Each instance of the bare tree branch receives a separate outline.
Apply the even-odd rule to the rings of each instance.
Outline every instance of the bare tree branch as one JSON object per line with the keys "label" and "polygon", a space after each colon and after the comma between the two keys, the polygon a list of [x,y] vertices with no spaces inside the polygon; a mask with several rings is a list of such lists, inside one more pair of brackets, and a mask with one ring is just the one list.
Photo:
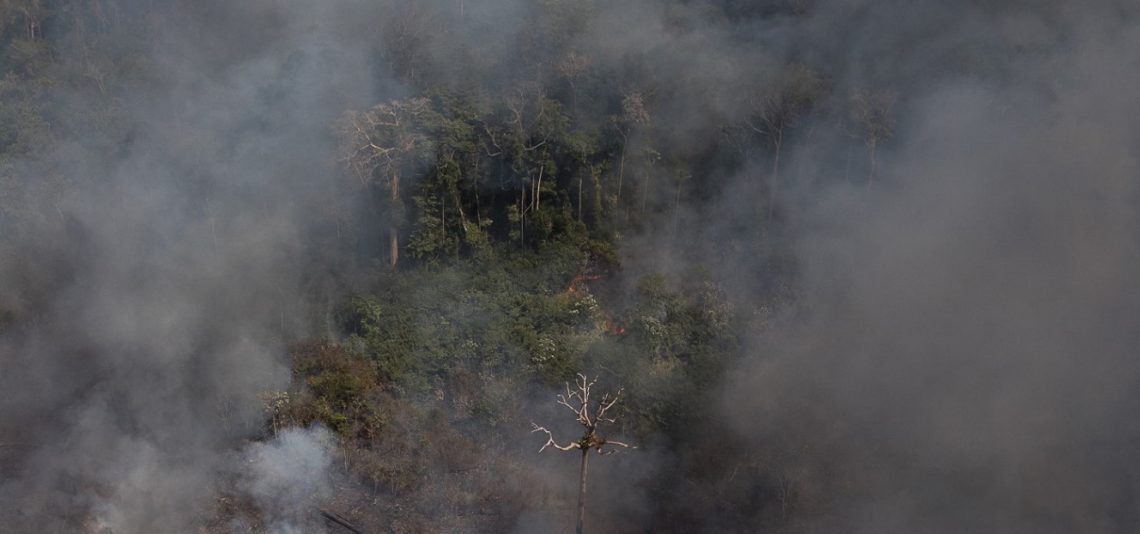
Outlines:
{"label": "bare tree branch", "polygon": [[603,452],[602,447],[604,445],[613,445],[621,447],[628,449],[636,449],[637,447],[633,445],[618,441],[610,440],[606,440],[603,444],[596,447],[600,455],[601,453],[606,455],[618,452],[613,450]]}
{"label": "bare tree branch", "polygon": [[616,404],[624,390],[623,388],[611,397],[609,394],[604,395],[600,404],[596,417],[596,421],[603,421],[613,423],[617,422],[614,419],[605,417],[606,412]]}
{"label": "bare tree branch", "polygon": [[485,143],[483,147],[488,157],[495,157],[501,155],[503,151],[496,138],[495,135],[489,127],[483,125],[483,129],[489,138],[492,144],[497,150],[493,153],[487,148]]}
{"label": "bare tree branch", "polygon": [[582,448],[579,442],[573,442],[564,446],[560,445],[555,441],[551,432],[544,427],[539,426],[533,422],[532,424],[533,428],[532,433],[537,432],[543,432],[547,434],[548,440],[539,451],[540,453],[548,447],[552,447],[564,451]]}

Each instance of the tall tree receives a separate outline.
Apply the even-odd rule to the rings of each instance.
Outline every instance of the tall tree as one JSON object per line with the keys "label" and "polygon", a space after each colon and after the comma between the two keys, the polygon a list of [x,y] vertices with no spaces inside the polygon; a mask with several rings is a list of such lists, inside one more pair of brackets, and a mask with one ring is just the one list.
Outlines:
{"label": "tall tree", "polygon": [[620,206],[623,183],[626,154],[632,132],[638,128],[647,126],[650,121],[650,116],[641,93],[634,91],[624,94],[621,105],[622,111],[621,116],[615,119],[615,126],[622,139],[622,145],[620,149],[618,168],[618,180],[615,204]]}
{"label": "tall tree", "polygon": [[532,423],[533,428],[532,432],[544,432],[548,439],[539,452],[551,447],[562,451],[581,450],[581,461],[577,513],[576,534],[583,534],[588,459],[590,450],[594,450],[599,454],[611,454],[614,450],[602,450],[606,444],[626,448],[635,448],[630,444],[608,439],[597,432],[600,424],[617,422],[609,412],[618,402],[622,393],[620,388],[616,394],[604,394],[592,407],[590,396],[597,379],[590,380],[579,372],[575,389],[567,383],[565,393],[558,395],[558,403],[571,410],[584,430],[582,437],[565,445],[559,445],[555,440],[551,431],[542,426]]}
{"label": "tall tree", "polygon": [[771,217],[774,211],[779,181],[782,152],[789,131],[797,126],[803,117],[809,113],[826,94],[828,90],[826,81],[807,67],[794,64],[786,68],[774,84],[763,88],[756,92],[749,103],[749,112],[746,118],[746,126],[754,133],[764,137],[772,153],[772,158],[768,196],[768,216]]}
{"label": "tall tree", "polygon": [[386,189],[386,216],[388,227],[389,264],[393,269],[398,265],[400,247],[399,234],[403,219],[403,199],[401,195],[401,179],[418,171],[433,152],[434,143],[428,129],[430,115],[434,113],[427,98],[411,98],[378,105],[365,112],[349,114],[342,128],[346,143],[346,162],[365,190],[377,184]]}

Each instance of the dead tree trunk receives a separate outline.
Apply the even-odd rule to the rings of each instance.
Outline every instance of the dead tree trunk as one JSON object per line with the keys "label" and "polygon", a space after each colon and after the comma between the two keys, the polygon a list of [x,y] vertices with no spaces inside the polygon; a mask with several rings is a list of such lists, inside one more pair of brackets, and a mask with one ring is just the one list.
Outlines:
{"label": "dead tree trunk", "polygon": [[590,404],[590,392],[597,379],[590,381],[584,374],[578,374],[579,379],[574,390],[566,383],[566,393],[558,395],[558,403],[568,408],[575,413],[577,421],[584,427],[584,434],[579,440],[565,445],[560,445],[555,441],[551,432],[544,427],[532,423],[533,432],[544,432],[548,437],[547,442],[540,449],[540,453],[548,447],[553,447],[561,451],[580,450],[582,454],[577,508],[576,533],[583,534],[586,499],[588,458],[591,448],[599,454],[612,454],[615,450],[602,450],[606,444],[627,448],[635,448],[634,446],[621,442],[606,439],[597,433],[598,426],[602,423],[616,423],[615,419],[606,413],[617,404],[623,390],[619,389],[615,395],[605,394],[592,408]]}
{"label": "dead tree trunk", "polygon": [[583,529],[587,483],[588,449],[583,449],[581,458],[580,481],[577,509],[576,534],[583,534]]}

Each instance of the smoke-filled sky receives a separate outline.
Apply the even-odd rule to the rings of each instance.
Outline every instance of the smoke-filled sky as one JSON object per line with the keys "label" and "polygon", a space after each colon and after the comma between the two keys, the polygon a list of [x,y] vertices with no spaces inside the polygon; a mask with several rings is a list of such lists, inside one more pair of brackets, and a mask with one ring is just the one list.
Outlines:
{"label": "smoke-filled sky", "polygon": [[[1140,179],[1140,20],[1133,2],[792,0],[723,3],[727,10],[677,0],[593,3],[591,16],[579,18],[565,1],[565,23],[583,26],[570,40],[545,43],[583,52],[595,71],[647,96],[661,153],[688,155],[706,152],[725,121],[746,112],[751,91],[792,61],[826,72],[834,106],[844,106],[852,91],[871,89],[895,93],[896,133],[881,147],[875,184],[864,185],[863,145],[834,124],[817,124],[788,149],[782,219],[797,268],[795,306],[764,331],[750,333],[749,351],[725,388],[717,417],[763,456],[776,454],[782,475],[813,491],[829,515],[799,520],[795,531],[888,532],[1124,532],[1140,526],[1140,427],[1131,420],[1140,403],[1140,223],[1137,219]],[[316,226],[336,207],[334,126],[341,114],[411,92],[377,57],[397,57],[401,40],[415,40],[416,76],[459,88],[474,77],[557,84],[550,72],[526,72],[524,41],[535,5],[517,1],[253,1],[178,8],[126,2],[129,9],[154,10],[147,29],[107,36],[146,60],[149,77],[126,84],[116,104],[129,119],[128,133],[103,132],[82,121],[57,126],[63,140],[51,154],[10,166],[67,177],[65,194],[38,196],[0,267],[0,303],[38,318],[0,336],[0,499],[9,504],[0,517],[16,531],[64,531],[77,522],[98,520],[114,532],[182,532],[208,513],[221,480],[234,477],[269,510],[285,510],[328,490],[298,491],[280,463],[316,471],[329,464],[323,431],[289,433],[276,442],[234,453],[264,422],[260,394],[288,384],[285,341],[303,336],[313,314],[303,295]],[[630,236],[620,250],[631,272],[709,268],[734,295],[767,292],[761,259],[773,239],[756,228],[769,223],[747,199],[768,164],[759,162],[715,183],[663,233]],[[83,99],[92,88],[58,87],[51,96],[60,107]],[[89,139],[122,134],[124,151],[99,151]],[[284,511],[275,529],[302,528]],[[708,530],[735,529],[708,518]]]}

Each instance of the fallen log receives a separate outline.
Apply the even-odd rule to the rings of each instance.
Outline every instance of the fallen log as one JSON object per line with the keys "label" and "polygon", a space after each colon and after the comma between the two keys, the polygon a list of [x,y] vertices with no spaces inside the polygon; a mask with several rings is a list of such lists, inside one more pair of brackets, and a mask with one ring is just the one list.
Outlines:
{"label": "fallen log", "polygon": [[320,514],[324,517],[326,521],[340,526],[355,534],[364,534],[363,532],[354,526],[346,519],[334,512],[327,511],[323,509],[319,509]]}

